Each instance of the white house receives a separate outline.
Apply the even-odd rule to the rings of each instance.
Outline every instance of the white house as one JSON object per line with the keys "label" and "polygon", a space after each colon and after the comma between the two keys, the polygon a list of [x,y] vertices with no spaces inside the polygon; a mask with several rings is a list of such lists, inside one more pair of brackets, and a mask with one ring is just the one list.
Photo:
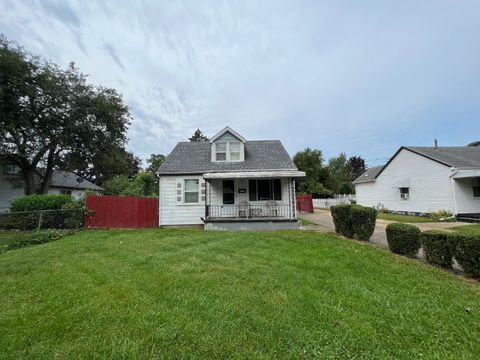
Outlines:
{"label": "white house", "polygon": [[440,210],[447,210],[460,217],[467,218],[480,218],[480,147],[404,147],[398,150],[385,166],[376,167],[369,170],[354,181],[356,192],[357,203],[366,206],[388,209],[394,211],[421,213],[428,213]]}
{"label": "white house", "polygon": [[295,195],[295,179],[306,175],[298,170],[280,141],[249,141],[227,126],[209,141],[203,142],[179,142],[158,170],[159,180],[159,226],[204,225],[205,229],[291,229],[298,228]]}
{"label": "white house", "polygon": [[[86,190],[97,191],[102,191],[102,188],[85,179],[82,178],[71,172],[56,170],[54,170],[52,176],[51,183],[48,192],[50,194],[63,194],[71,196],[77,199],[81,197],[85,192]],[[20,169],[18,166],[11,164],[0,164],[0,212],[6,211],[9,209],[11,201],[16,198],[25,195],[25,188],[23,180],[20,174]]]}

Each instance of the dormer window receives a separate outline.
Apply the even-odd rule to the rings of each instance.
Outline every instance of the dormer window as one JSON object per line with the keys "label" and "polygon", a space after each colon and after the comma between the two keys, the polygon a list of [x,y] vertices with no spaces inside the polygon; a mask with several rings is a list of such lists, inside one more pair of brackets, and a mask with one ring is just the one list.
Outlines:
{"label": "dormer window", "polygon": [[227,143],[216,143],[216,161],[226,161],[227,148]]}
{"label": "dormer window", "polygon": [[216,135],[210,139],[211,147],[211,161],[216,162],[241,162],[245,160],[245,146],[246,140],[240,135],[233,130],[228,127],[226,127]]}
{"label": "dormer window", "polygon": [[233,161],[239,161],[240,159],[240,143],[238,142],[230,142],[229,144],[229,148],[230,160]]}

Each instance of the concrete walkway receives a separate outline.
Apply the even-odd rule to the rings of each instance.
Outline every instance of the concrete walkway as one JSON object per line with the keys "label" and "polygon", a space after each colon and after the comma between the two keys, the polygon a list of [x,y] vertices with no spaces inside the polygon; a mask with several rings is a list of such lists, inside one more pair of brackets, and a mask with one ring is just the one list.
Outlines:
{"label": "concrete walkway", "polygon": [[[315,213],[303,213],[299,215],[299,217],[312,222],[316,224],[302,226],[303,229],[309,230],[329,232],[334,232],[334,226],[330,211],[328,210],[315,209]],[[386,226],[395,221],[377,219],[375,230],[369,242],[377,246],[384,248],[388,248],[388,245],[386,237]],[[447,229],[456,226],[465,225],[469,225],[469,223],[461,222],[433,222],[429,223],[414,223],[413,225],[419,227],[421,231],[439,229]]]}

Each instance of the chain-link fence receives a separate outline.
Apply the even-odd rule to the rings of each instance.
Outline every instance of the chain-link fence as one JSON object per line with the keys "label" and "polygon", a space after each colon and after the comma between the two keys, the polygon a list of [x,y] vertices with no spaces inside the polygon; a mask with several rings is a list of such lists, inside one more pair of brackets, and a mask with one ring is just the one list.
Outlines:
{"label": "chain-link fence", "polygon": [[84,218],[85,210],[81,208],[79,209],[67,209],[45,210],[40,210],[16,212],[12,212],[0,213],[0,229],[36,230],[45,229],[76,229],[84,227]]}

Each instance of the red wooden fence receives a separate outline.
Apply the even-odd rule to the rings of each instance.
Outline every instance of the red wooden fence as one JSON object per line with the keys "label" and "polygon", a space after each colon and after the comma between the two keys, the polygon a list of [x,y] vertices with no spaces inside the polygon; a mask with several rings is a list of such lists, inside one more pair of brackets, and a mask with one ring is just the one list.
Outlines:
{"label": "red wooden fence", "polygon": [[89,195],[86,199],[86,207],[94,211],[94,215],[85,217],[85,226],[97,228],[145,228],[158,226],[158,198],[144,198],[132,196],[125,197],[115,196],[105,196]]}
{"label": "red wooden fence", "polygon": [[303,195],[296,195],[297,210],[300,212],[307,212],[312,213],[314,212],[312,196],[313,195],[307,194]]}

